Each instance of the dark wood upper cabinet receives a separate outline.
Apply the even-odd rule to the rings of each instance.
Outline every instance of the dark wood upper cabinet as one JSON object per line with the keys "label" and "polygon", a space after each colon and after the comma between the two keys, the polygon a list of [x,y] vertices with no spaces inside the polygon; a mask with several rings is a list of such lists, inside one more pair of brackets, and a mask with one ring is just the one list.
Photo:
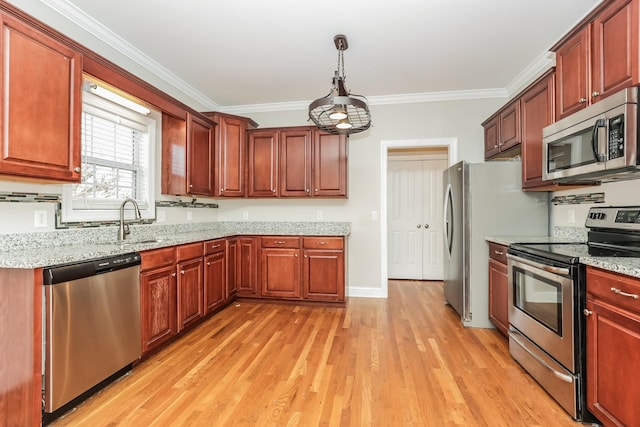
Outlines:
{"label": "dark wood upper cabinet", "polygon": [[294,128],[289,130],[281,131],[279,140],[280,148],[280,170],[279,195],[282,197],[307,197],[311,195],[312,165],[312,131],[308,128],[304,128],[296,129]]}
{"label": "dark wood upper cabinet", "polygon": [[249,147],[248,151],[249,155],[248,164],[248,188],[247,195],[250,197],[278,197],[278,178],[279,168],[278,162],[279,132],[275,132],[271,130],[258,130],[249,133],[248,142]]}
{"label": "dark wood upper cabinet", "polygon": [[65,45],[17,19],[0,13],[2,29],[0,36],[0,49],[2,61],[0,91],[2,98],[0,115],[2,134],[0,141],[0,174],[5,174],[57,181],[79,182],[81,178],[80,141],[82,66],[82,55]]}
{"label": "dark wood upper cabinet", "polygon": [[162,113],[162,169],[161,190],[163,194],[214,196],[214,122],[185,112],[185,119]]}
{"label": "dark wood upper cabinet", "polygon": [[216,112],[206,112],[205,115],[217,123],[215,136],[216,156],[215,168],[216,172],[216,195],[224,197],[244,197],[246,193],[245,176],[245,163],[247,156],[246,132],[248,128],[257,127],[256,123],[247,118]]}
{"label": "dark wood upper cabinet", "polygon": [[499,139],[500,151],[504,151],[516,146],[521,143],[521,120],[520,103],[519,99],[511,103],[506,107],[501,110],[500,115]]}
{"label": "dark wood upper cabinet", "polygon": [[638,74],[639,60],[638,48],[640,9],[638,0],[615,0],[605,2],[584,22],[579,25],[563,39],[551,49],[556,52],[556,118],[561,119],[620,90],[640,83]]}
{"label": "dark wood upper cabinet", "polygon": [[347,197],[347,164],[348,140],[345,135],[337,135],[324,133],[319,131],[314,131],[314,138],[313,181],[313,197]]}
{"label": "dark wood upper cabinet", "polygon": [[500,152],[499,141],[499,115],[496,114],[484,123],[483,122],[484,134],[484,141],[485,159],[489,159]]}

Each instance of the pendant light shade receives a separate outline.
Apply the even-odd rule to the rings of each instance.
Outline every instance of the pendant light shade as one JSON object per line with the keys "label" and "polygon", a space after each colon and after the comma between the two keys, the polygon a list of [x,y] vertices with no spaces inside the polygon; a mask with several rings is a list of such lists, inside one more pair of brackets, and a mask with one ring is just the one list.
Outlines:
{"label": "pendant light shade", "polygon": [[371,118],[366,98],[363,96],[350,94],[345,86],[343,51],[348,48],[346,36],[337,34],[334,38],[334,42],[338,51],[338,68],[335,72],[329,94],[312,102],[309,106],[309,119],[319,128],[329,133],[338,134],[348,134],[361,132],[367,130],[371,124]]}

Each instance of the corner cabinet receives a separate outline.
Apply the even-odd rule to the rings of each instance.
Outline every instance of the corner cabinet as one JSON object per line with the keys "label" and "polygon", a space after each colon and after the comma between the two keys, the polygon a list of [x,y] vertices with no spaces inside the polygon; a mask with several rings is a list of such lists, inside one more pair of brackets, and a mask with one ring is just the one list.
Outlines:
{"label": "corner cabinet", "polygon": [[163,113],[162,118],[162,177],[161,184],[162,194],[177,195],[189,195],[214,196],[215,189],[214,172],[214,140],[213,133],[215,124],[207,119],[186,112],[184,118]]}
{"label": "corner cabinet", "polygon": [[638,70],[639,64],[639,39],[640,0],[615,0],[602,3],[602,7],[596,11],[592,18],[576,28],[550,50],[556,52],[556,100],[557,118],[561,119],[620,90],[640,83]]}
{"label": "corner cabinet", "polygon": [[14,175],[54,181],[79,182],[81,178],[80,141],[82,67],[82,56],[67,46],[24,23],[7,15],[0,14],[2,29],[0,36],[0,46],[2,59],[1,102],[2,132],[0,151],[0,174]]}
{"label": "corner cabinet", "polygon": [[489,261],[488,276],[489,288],[489,319],[503,335],[507,336],[509,323],[508,318],[508,271],[506,254],[508,250],[506,246],[493,243],[489,243]]}
{"label": "corner cabinet", "polygon": [[586,352],[587,368],[587,407],[606,426],[640,426],[640,412],[636,409],[640,398],[640,390],[635,380],[640,377],[640,279],[612,273],[594,268],[587,267],[587,301],[585,309],[587,334],[587,348]]}

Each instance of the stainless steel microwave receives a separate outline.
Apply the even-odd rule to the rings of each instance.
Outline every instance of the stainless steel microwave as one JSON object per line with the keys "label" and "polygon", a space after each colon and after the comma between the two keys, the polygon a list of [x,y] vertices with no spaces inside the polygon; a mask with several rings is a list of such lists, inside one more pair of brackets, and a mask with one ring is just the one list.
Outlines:
{"label": "stainless steel microwave", "polygon": [[638,87],[632,87],[616,93],[543,129],[543,180],[564,183],[573,183],[630,179],[635,178],[640,169],[638,143]]}

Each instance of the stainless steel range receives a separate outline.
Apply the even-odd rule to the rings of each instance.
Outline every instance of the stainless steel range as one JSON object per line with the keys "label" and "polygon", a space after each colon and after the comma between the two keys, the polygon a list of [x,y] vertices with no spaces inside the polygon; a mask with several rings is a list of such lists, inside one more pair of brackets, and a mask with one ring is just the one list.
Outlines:
{"label": "stainless steel range", "polygon": [[640,207],[603,207],[590,209],[585,225],[589,230],[587,243],[545,243],[513,244],[508,249],[509,289],[509,348],[512,355],[576,421],[590,422],[596,420],[586,407],[586,323],[582,313],[585,308],[586,298],[585,266],[579,263],[580,257],[640,256]]}

